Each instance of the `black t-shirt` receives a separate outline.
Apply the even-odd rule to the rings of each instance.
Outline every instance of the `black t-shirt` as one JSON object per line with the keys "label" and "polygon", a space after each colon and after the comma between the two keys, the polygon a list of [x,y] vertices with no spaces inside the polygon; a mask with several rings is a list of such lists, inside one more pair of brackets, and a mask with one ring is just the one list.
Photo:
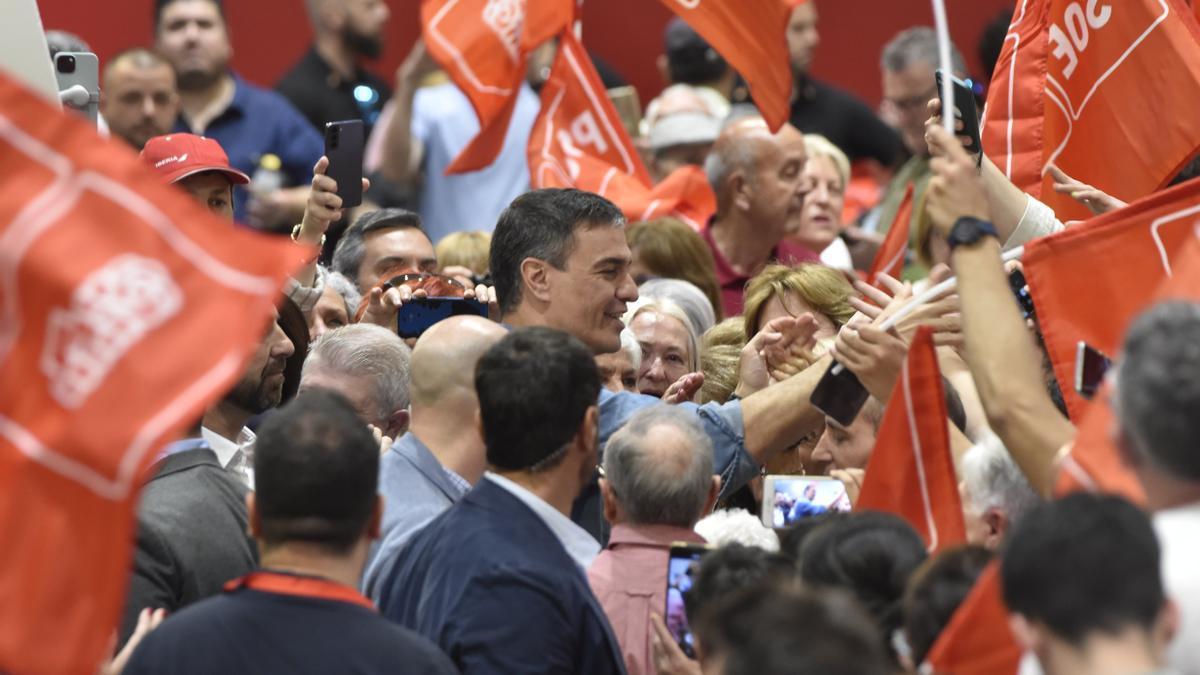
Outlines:
{"label": "black t-shirt", "polygon": [[391,96],[391,90],[386,81],[369,71],[357,66],[354,79],[347,80],[336,74],[314,49],[310,48],[306,55],[276,84],[276,90],[286,98],[323,134],[326,122],[356,119],[362,119],[368,136],[384,105]]}
{"label": "black t-shirt", "polygon": [[426,639],[387,620],[372,609],[345,601],[240,588],[196,603],[168,619],[142,641],[124,671],[125,675],[217,674],[222,675],[285,673],[296,675],[414,673],[449,674],[458,672],[446,655]]}
{"label": "black t-shirt", "polygon": [[852,162],[864,158],[874,159],[886,166],[895,166],[904,158],[905,150],[900,136],[877,117],[865,104],[846,92],[815,80],[808,79],[795,85],[795,94],[791,107],[790,122],[802,132],[821,134],[846,153]]}

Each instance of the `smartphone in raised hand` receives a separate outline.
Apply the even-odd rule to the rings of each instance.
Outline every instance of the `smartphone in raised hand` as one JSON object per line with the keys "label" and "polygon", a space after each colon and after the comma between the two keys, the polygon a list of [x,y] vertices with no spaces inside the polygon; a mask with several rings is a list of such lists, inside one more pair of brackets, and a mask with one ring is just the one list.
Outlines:
{"label": "smartphone in raised hand", "polygon": [[328,122],[325,129],[325,154],[330,162],[325,174],[334,179],[337,184],[336,194],[341,198],[343,209],[357,206],[362,203],[363,156],[365,139],[363,122],[359,120]]}
{"label": "smartphone in raised hand", "polygon": [[972,155],[979,155],[981,151],[981,143],[979,121],[974,92],[969,84],[951,74],[946,74],[942,69],[936,69],[935,74],[939,99],[943,98],[943,79],[948,76],[951,80],[954,100],[950,102],[941,99],[942,114],[952,111],[956,118],[963,123],[963,130],[954,132],[959,136],[965,136],[970,138],[970,144],[963,147]]}

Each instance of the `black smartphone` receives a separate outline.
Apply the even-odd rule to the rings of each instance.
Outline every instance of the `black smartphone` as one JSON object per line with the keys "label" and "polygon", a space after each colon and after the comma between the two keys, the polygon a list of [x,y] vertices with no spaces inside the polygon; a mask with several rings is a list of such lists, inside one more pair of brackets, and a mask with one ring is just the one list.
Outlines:
{"label": "black smartphone", "polygon": [[695,640],[688,621],[684,599],[684,595],[691,589],[700,561],[709,549],[705,545],[689,543],[678,542],[671,544],[668,561],[664,621],[668,630],[683,652],[690,658],[695,658]]}
{"label": "black smartphone", "polygon": [[810,398],[811,403],[817,408],[843,426],[850,426],[870,395],[854,373],[837,362],[833,362],[815,388]]}
{"label": "black smartphone", "polygon": [[458,315],[475,315],[488,318],[488,304],[473,299],[453,298],[414,298],[401,306],[398,313],[397,332],[401,338],[417,338],[428,328],[445,319]]}
{"label": "black smartphone", "polygon": [[935,74],[939,99],[943,96],[943,78],[947,76],[951,78],[954,100],[952,108],[945,100],[941,100],[943,115],[949,110],[954,110],[955,117],[963,122],[963,129],[955,134],[962,136],[968,136],[971,140],[970,145],[964,146],[971,155],[979,155],[981,151],[980,128],[975,96],[970,83],[959,79],[951,74],[947,75],[940,69],[936,69]]}
{"label": "black smartphone", "polygon": [[1083,398],[1091,399],[1099,389],[1108,370],[1111,366],[1111,360],[1104,354],[1081,340],[1077,344],[1077,350],[1075,370],[1075,389]]}
{"label": "black smartphone", "polygon": [[364,140],[364,127],[361,120],[347,120],[327,123],[325,129],[325,155],[330,162],[325,174],[337,181],[337,194],[342,200],[342,208],[356,207],[362,203],[362,181]]}
{"label": "black smartphone", "polygon": [[1010,287],[1023,313],[1024,319],[1036,319],[1036,312],[1026,279],[1023,273],[1020,269],[1014,269],[1009,275],[1009,281]]}

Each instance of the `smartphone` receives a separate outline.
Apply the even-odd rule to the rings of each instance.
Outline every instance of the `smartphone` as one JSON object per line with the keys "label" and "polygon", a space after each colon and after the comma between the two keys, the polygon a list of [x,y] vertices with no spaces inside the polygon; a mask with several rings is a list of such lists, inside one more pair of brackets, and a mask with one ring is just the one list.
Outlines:
{"label": "smartphone", "polygon": [[817,408],[843,426],[850,426],[871,394],[866,389],[851,371],[835,361],[826,372],[815,388],[810,398],[811,403]]}
{"label": "smartphone", "polygon": [[691,589],[701,558],[710,550],[706,545],[677,542],[671,545],[668,560],[665,611],[663,617],[668,630],[683,652],[690,658],[695,658],[695,640],[689,625],[684,599],[684,595]]}
{"label": "smartphone", "polygon": [[325,155],[330,163],[325,173],[337,182],[336,194],[341,198],[343,209],[358,206],[362,203],[362,181],[364,140],[364,126],[361,120],[327,122],[324,135]]}
{"label": "smartphone", "polygon": [[66,107],[76,110],[90,119],[94,125],[98,119],[98,106],[100,97],[98,57],[92,52],[59,52],[55,58],[55,73],[59,91],[64,92],[76,86],[82,87],[87,93],[86,102],[80,98],[77,103],[65,103]]}
{"label": "smartphone", "polygon": [[1023,313],[1024,319],[1036,319],[1036,312],[1026,279],[1023,273],[1020,269],[1014,269],[1009,275],[1009,281],[1010,287]]}
{"label": "smartphone", "polygon": [[949,110],[954,110],[956,118],[963,122],[963,129],[956,134],[964,136],[968,136],[972,141],[964,148],[973,155],[980,155],[981,149],[979,122],[975,96],[970,81],[965,82],[952,75],[947,75],[940,69],[936,69],[935,74],[939,99],[942,97],[943,78],[947,76],[951,78],[954,99],[952,108],[945,100],[941,101],[943,114]]}
{"label": "smartphone", "polygon": [[488,318],[488,304],[473,299],[453,298],[435,298],[414,298],[401,306],[398,313],[397,332],[401,338],[417,338],[426,330],[438,322],[456,315],[475,315]]}
{"label": "smartphone", "polygon": [[783,528],[803,519],[832,512],[845,512],[851,510],[851,504],[845,486],[840,480],[825,476],[769,475],[764,478],[763,501],[761,512],[763,524],[768,527]]}
{"label": "smartphone", "polygon": [[1091,399],[1099,389],[1108,370],[1111,366],[1112,362],[1106,355],[1080,340],[1077,345],[1075,372],[1075,389],[1083,398]]}

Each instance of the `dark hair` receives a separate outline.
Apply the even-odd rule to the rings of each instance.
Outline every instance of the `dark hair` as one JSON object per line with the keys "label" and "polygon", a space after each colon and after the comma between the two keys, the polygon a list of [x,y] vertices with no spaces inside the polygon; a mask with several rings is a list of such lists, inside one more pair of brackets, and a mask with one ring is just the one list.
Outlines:
{"label": "dark hair", "polygon": [[543,470],[555,467],[564,455],[567,443],[578,433],[588,409],[597,404],[600,388],[600,380],[592,352],[577,339],[563,332],[543,327],[516,329],[490,348],[481,358],[475,370],[475,385],[478,396],[488,463],[501,470]]}
{"label": "dark hair", "polygon": [[369,524],[376,500],[379,459],[378,445],[349,402],[337,393],[319,389],[300,393],[292,402],[269,415],[258,431],[254,452],[256,504],[261,524],[262,538],[268,546],[294,541],[303,541],[321,545],[334,553],[345,553],[361,538]]}
{"label": "dark hair", "polygon": [[1000,555],[1004,600],[1009,610],[1046,625],[1052,632],[1073,645],[1079,645],[1097,632],[1115,634],[1133,625],[1146,630],[1154,626],[1165,601],[1160,569],[1160,551],[1156,534],[1146,514],[1120,496],[1074,493],[1060,500],[1041,504],[1015,525]]}
{"label": "dark hair", "polygon": [[[154,32],[157,33],[160,24],[161,16],[166,7],[181,0],[155,0],[154,15]],[[214,5],[215,5],[223,22],[227,20],[223,0],[205,0]]]}
{"label": "dark hair", "polygon": [[664,51],[667,61],[668,76],[672,83],[695,85],[708,84],[723,76],[729,69],[728,63],[712,46],[681,18],[673,17],[664,30]]}
{"label": "dark hair", "polygon": [[1010,6],[1005,9],[999,11],[982,29],[977,47],[977,55],[983,68],[982,74],[989,82],[992,78],[1006,39],[1010,24],[1014,17],[1014,7]]}
{"label": "dark hair", "polygon": [[[365,236],[373,232],[390,229],[416,229],[423,232],[420,217],[417,213],[401,208],[385,208],[363,214],[343,232],[334,251],[331,262],[331,268],[347,277],[356,284],[360,268],[365,256]],[[372,289],[358,289],[365,294]]]}
{"label": "dark hair", "polygon": [[724,655],[724,674],[729,675],[886,675],[891,671],[870,621],[857,604],[844,592],[803,589],[789,585],[759,584],[736,593],[718,603],[697,628],[697,636],[706,653]]}
{"label": "dark hair", "polygon": [[706,554],[701,560],[690,589],[683,594],[685,611],[690,623],[695,624],[703,618],[705,613],[722,599],[739,590],[767,582],[788,580],[794,578],[794,572],[786,559],[759,548],[735,543],[730,543]]}
{"label": "dark hair", "polygon": [[944,551],[929,559],[914,572],[906,589],[903,600],[904,629],[913,664],[922,663],[944,628],[948,625],[955,612],[973,588],[977,579],[993,557],[992,551],[980,546],[967,545]]}
{"label": "dark hair", "polygon": [[862,511],[830,522],[808,535],[801,549],[798,567],[802,581],[813,586],[840,588],[852,592],[872,616],[880,632],[880,643],[892,655],[891,635],[902,623],[901,600],[908,580],[913,572],[927,557],[926,547],[920,536],[902,519],[889,513]]}
{"label": "dark hair", "polygon": [[779,540],[780,547],[779,554],[791,560],[795,565],[800,559],[801,551],[804,543],[810,535],[820,527],[846,516],[845,512],[838,512],[834,511],[798,520],[792,524],[784,528],[776,530]]}
{"label": "dark hair", "polygon": [[574,245],[576,230],[582,227],[605,226],[623,226],[626,220],[619,208],[607,199],[595,194],[574,189],[547,188],[528,192],[516,198],[500,215],[493,235],[489,258],[489,264],[502,314],[508,314],[520,303],[522,296],[521,262],[528,258],[541,259],[557,269],[563,269]]}

